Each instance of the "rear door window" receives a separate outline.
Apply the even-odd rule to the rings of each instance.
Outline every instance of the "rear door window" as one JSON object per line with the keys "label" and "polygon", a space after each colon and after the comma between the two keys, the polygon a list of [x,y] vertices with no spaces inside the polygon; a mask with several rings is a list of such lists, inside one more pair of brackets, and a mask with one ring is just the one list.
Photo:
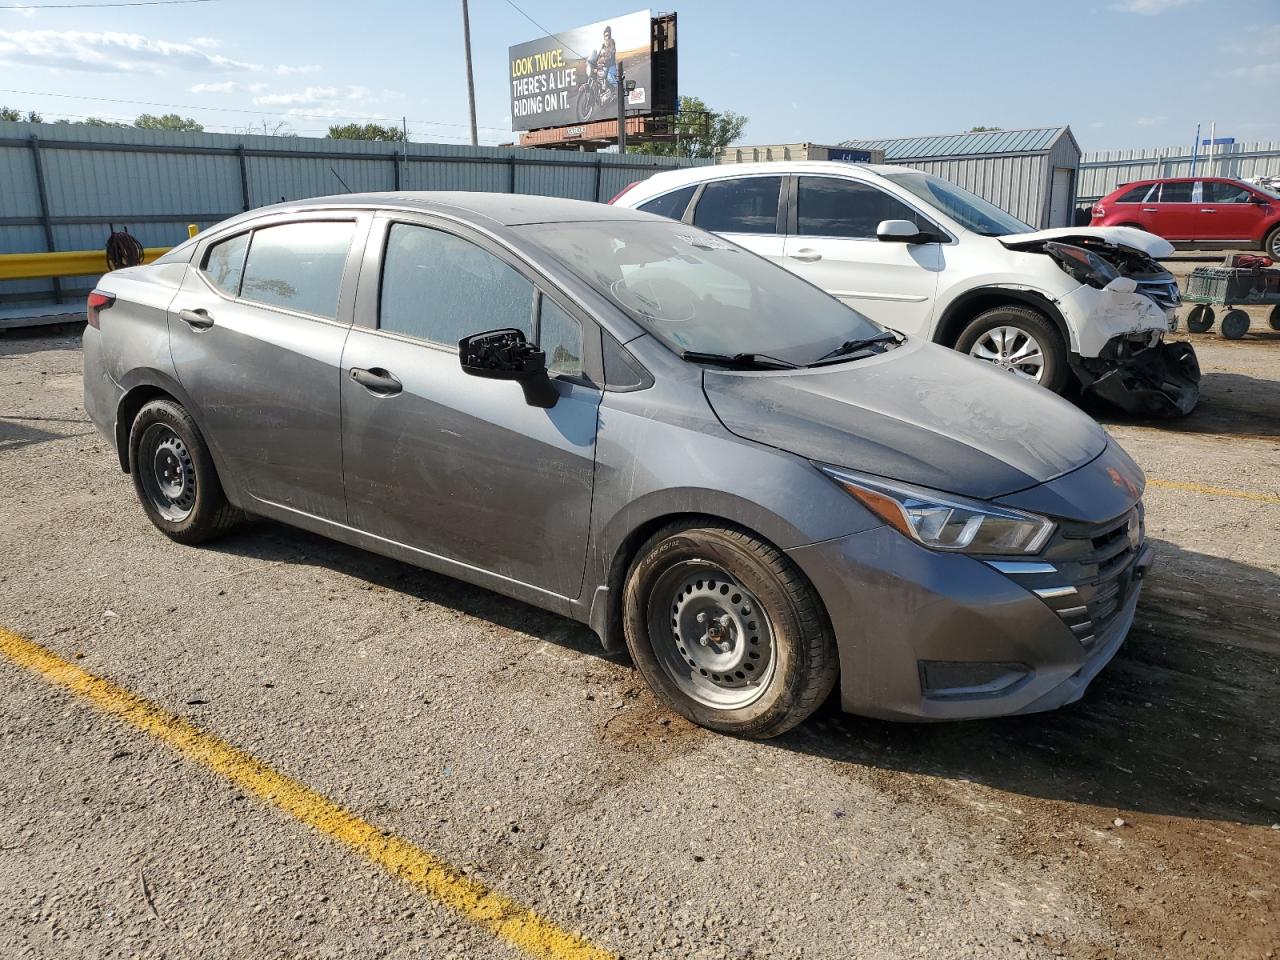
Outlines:
{"label": "rear door window", "polygon": [[875,238],[878,225],[885,220],[906,220],[920,227],[929,225],[910,207],[898,199],[873,186],[855,181],[835,178],[801,176],[797,190],[797,232],[802,235],[850,238]]}
{"label": "rear door window", "polygon": [[353,221],[316,221],[287,223],[254,230],[245,263],[241,297],[258,303],[285,308],[329,319],[336,319],[342,279],[355,227]]}
{"label": "rear door window", "polygon": [[681,219],[696,189],[696,185],[690,185],[655,198],[639,205],[637,209],[676,220]]}
{"label": "rear door window", "polygon": [[726,233],[776,234],[780,190],[783,179],[779,176],[767,176],[708,182],[697,204],[693,220],[694,224],[708,231]]}
{"label": "rear door window", "polygon": [[379,328],[455,349],[463,337],[500,328],[517,328],[532,340],[533,284],[506,262],[471,241],[435,228],[396,222],[390,228],[384,257],[379,314]]}
{"label": "rear door window", "polygon": [[1191,180],[1181,182],[1167,182],[1161,185],[1160,197],[1159,202],[1164,203],[1188,203],[1193,202],[1193,189],[1195,185]]}
{"label": "rear door window", "polygon": [[209,281],[219,290],[230,297],[235,297],[239,295],[245,257],[251,235],[247,232],[214,244],[207,250],[201,270]]}

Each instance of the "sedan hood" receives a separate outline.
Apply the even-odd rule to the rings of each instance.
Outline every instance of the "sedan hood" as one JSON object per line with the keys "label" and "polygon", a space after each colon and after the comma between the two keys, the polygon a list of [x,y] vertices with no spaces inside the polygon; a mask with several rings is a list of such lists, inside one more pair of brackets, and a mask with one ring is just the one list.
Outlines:
{"label": "sedan hood", "polygon": [[703,389],[724,427],[736,434],[813,460],[983,500],[1004,496],[1059,477],[1095,459],[1106,447],[1106,435],[1092,419],[1049,391],[969,357],[913,338],[883,355],[828,367],[782,372],[706,370]]}
{"label": "sedan hood", "polygon": [[1155,259],[1166,257],[1175,252],[1172,244],[1162,238],[1143,230],[1131,227],[1063,227],[1032,232],[1012,234],[998,237],[999,241],[1009,249],[1023,249],[1039,245],[1047,241],[1071,242],[1085,240],[1099,241],[1116,246],[1133,248]]}

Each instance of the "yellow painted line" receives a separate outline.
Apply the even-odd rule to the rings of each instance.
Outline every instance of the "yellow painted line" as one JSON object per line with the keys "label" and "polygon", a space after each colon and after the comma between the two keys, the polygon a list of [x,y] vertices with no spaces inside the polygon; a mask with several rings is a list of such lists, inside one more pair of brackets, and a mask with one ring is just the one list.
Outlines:
{"label": "yellow painted line", "polygon": [[1191,482],[1174,481],[1149,478],[1147,482],[1149,486],[1166,489],[1177,490],[1211,496],[1222,496],[1273,504],[1280,504],[1280,496],[1272,494],[1239,490],[1212,486]]}
{"label": "yellow painted line", "polygon": [[550,960],[616,960],[613,955],[460,872],[450,864],[407,841],[386,832],[247,753],[117,685],[84,670],[38,644],[0,627],[0,654],[48,682],[61,687],[177,750],[187,759],[214,772],[330,838],[354,850],[421,893],[459,913],[530,956]]}

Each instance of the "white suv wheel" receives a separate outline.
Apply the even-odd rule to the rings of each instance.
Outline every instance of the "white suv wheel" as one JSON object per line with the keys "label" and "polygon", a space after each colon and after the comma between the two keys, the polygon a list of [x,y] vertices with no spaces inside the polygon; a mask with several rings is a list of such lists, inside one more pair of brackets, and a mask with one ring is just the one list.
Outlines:
{"label": "white suv wheel", "polygon": [[1044,351],[1040,343],[1030,332],[1014,326],[1001,325],[993,328],[982,334],[969,350],[970,355],[992,363],[1001,368],[1018,376],[1040,382],[1044,374],[1045,362]]}

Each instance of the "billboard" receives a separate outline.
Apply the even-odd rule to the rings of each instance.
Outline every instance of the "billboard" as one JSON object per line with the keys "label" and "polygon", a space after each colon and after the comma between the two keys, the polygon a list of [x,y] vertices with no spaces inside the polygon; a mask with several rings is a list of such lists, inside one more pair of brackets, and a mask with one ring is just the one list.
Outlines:
{"label": "billboard", "polygon": [[676,108],[674,57],[674,16],[668,15],[655,20],[646,9],[513,46],[509,51],[509,82],[513,131],[524,131],[572,125],[617,118],[617,72],[620,66],[628,89],[626,109],[629,115],[645,115],[657,112],[673,112]]}

